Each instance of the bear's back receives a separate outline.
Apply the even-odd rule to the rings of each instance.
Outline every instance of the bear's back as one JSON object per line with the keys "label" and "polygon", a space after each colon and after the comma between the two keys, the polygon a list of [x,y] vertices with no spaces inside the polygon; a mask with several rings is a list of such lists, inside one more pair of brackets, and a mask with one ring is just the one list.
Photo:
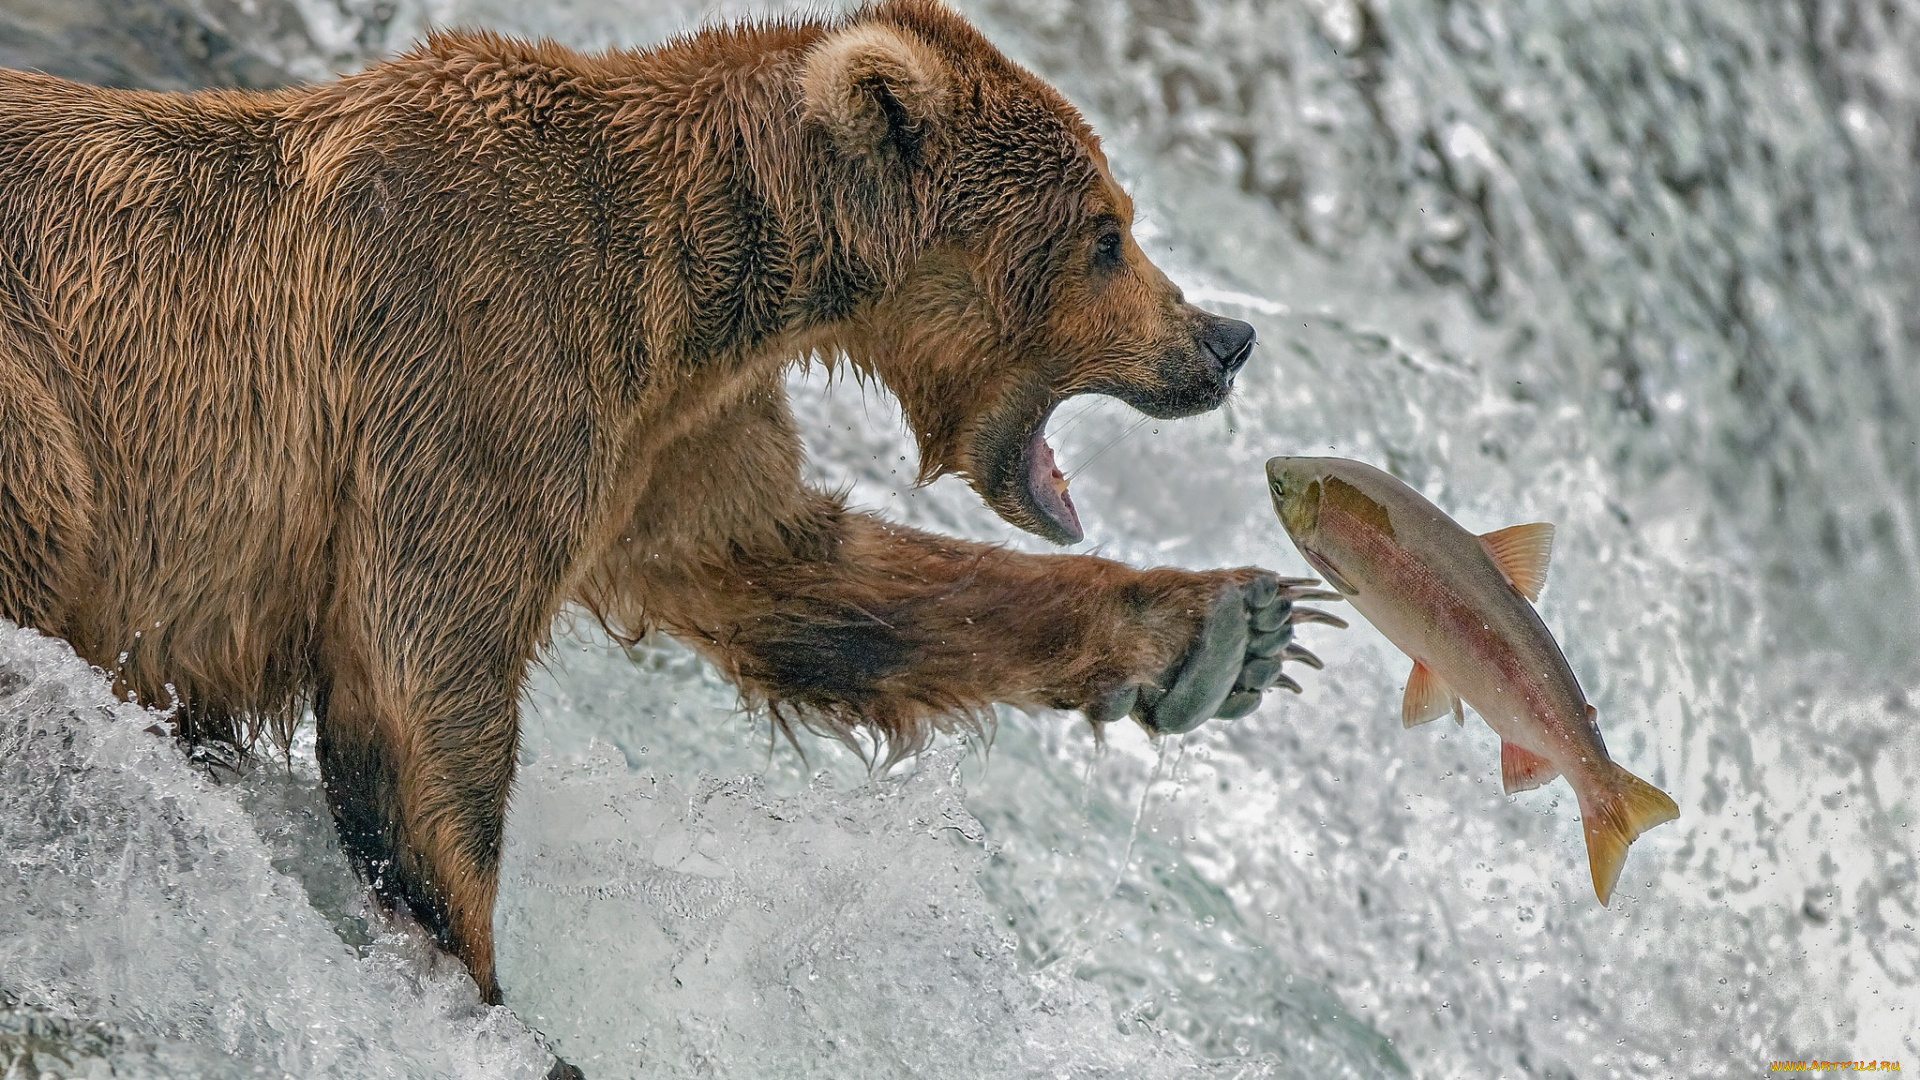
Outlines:
{"label": "bear's back", "polygon": [[38,388],[71,420],[73,446],[91,474],[91,530],[78,592],[67,608],[65,632],[86,656],[109,642],[136,642],[119,666],[121,681],[147,699],[165,702],[168,685],[188,701],[271,715],[291,697],[314,611],[324,590],[329,494],[339,478],[326,443],[340,421],[320,353],[333,317],[288,212],[275,115],[289,94],[206,93],[186,95],[100,89],[32,73],[0,71],[0,362],[6,378]]}

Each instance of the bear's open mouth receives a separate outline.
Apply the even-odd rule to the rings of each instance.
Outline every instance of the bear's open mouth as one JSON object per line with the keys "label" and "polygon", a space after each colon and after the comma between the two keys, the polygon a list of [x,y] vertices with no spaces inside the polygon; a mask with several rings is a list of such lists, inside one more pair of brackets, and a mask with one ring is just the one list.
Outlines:
{"label": "bear's open mouth", "polygon": [[1078,544],[1084,536],[1081,520],[1069,490],[1069,482],[1045,433],[1055,409],[1064,399],[1036,393],[1024,400],[1005,406],[984,418],[973,441],[967,470],[969,482],[989,506],[1007,522],[1057,544]]}
{"label": "bear's open mouth", "polygon": [[1028,440],[1025,455],[1026,495],[1031,508],[1058,530],[1067,543],[1078,543],[1083,537],[1083,529],[1069,491],[1069,480],[1058,467],[1053,450],[1045,437],[1045,419]]}

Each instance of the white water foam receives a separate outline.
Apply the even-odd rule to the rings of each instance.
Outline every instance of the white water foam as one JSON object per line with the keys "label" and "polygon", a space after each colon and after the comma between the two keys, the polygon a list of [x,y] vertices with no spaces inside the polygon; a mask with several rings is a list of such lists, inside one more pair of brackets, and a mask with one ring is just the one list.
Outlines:
{"label": "white water foam", "polygon": [[[270,764],[247,782],[280,788],[280,807],[268,807],[188,764],[158,713],[116,701],[104,676],[74,656],[66,644],[0,624],[0,896],[7,917],[0,921],[0,1060],[31,1075],[101,1072],[181,1076],[541,1077],[552,1059],[509,1010],[482,1007],[464,970],[426,945],[417,930],[394,927],[354,949],[300,881],[348,874],[336,848],[292,842],[316,818],[312,785],[272,783]],[[349,907],[335,916],[367,915],[359,890],[348,888]]]}

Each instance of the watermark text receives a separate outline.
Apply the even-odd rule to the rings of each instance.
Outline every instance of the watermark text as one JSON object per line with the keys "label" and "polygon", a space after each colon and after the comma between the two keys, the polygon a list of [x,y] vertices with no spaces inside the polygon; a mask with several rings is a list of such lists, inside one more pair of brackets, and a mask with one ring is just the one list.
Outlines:
{"label": "watermark text", "polygon": [[1874,1060],[1840,1061],[1787,1061],[1775,1060],[1770,1062],[1769,1070],[1773,1072],[1898,1072],[1902,1070],[1900,1061]]}

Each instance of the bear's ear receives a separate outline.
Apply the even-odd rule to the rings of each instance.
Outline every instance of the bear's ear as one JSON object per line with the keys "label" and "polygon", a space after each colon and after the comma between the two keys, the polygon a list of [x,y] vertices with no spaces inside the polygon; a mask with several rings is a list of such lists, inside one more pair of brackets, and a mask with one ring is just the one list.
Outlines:
{"label": "bear's ear", "polygon": [[949,113],[951,74],[938,53],[909,32],[880,24],[862,23],[834,33],[809,50],[802,67],[801,88],[806,119],[822,124],[844,151],[884,159],[893,158],[910,165],[919,161],[930,138],[936,138]]}

